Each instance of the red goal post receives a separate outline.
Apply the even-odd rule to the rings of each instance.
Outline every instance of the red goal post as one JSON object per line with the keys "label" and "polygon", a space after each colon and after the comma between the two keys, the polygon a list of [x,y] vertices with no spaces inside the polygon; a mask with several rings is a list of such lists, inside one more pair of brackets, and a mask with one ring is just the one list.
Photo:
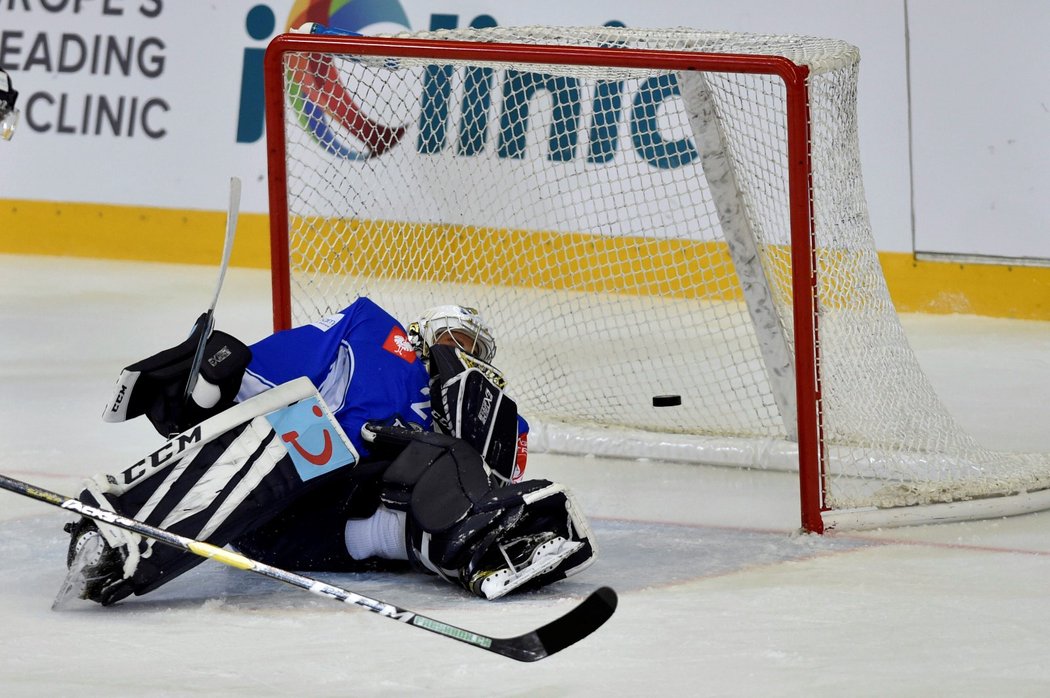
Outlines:
{"label": "red goal post", "polygon": [[[265,64],[274,326],[280,330],[335,311],[358,294],[374,296],[387,307],[419,292],[419,302],[459,302],[447,293],[476,294],[499,335],[524,319],[547,334],[580,332],[569,344],[595,346],[610,365],[608,383],[570,365],[572,349],[533,372],[529,362],[556,352],[503,341],[500,350],[525,413],[543,426],[568,424],[569,437],[548,439],[556,450],[598,434],[581,451],[677,458],[696,441],[714,445],[691,459],[719,463],[713,454],[732,452],[729,464],[764,467],[798,463],[802,528],[808,531],[985,515],[965,505],[997,487],[969,479],[970,441],[961,436],[958,452],[928,458],[928,442],[956,441],[954,425],[941,426],[940,414],[902,441],[895,442],[898,383],[924,383],[905,342],[899,350],[895,314],[884,287],[860,186],[855,119],[856,50],[838,41],[667,30],[675,41],[664,45],[655,30],[509,28],[395,37],[352,37],[284,33],[269,44]],[[689,168],[665,165],[629,161],[638,153],[595,156],[600,86],[633,81],[657,96],[615,106],[611,128],[632,114],[651,127],[674,131],[689,150]],[[736,316],[715,344],[745,343],[697,373],[726,372],[691,389],[685,377],[700,351],[663,361],[691,315],[701,336],[722,321],[704,313],[731,306]],[[714,245],[724,270],[691,272],[719,292],[666,290],[667,268]],[[886,367],[853,336],[869,325],[905,356],[885,384],[864,375]],[[675,416],[649,414],[641,404],[682,384],[691,391]],[[578,125],[580,104],[593,109],[587,162],[579,163],[580,140],[557,129],[561,119]],[[639,333],[656,340],[653,357],[611,355],[637,322]],[[718,401],[734,412],[768,411],[758,427],[704,411]],[[458,115],[439,110],[438,126],[417,115],[421,102],[463,105]],[[636,152],[668,143],[630,123]],[[550,137],[523,147],[530,117],[550,126]],[[1046,485],[1044,464],[1025,462],[1017,478]],[[551,388],[553,374],[570,383],[562,404],[582,400],[565,409]],[[676,197],[692,181],[707,192],[683,206]],[[636,453],[609,434],[622,427],[641,445]],[[501,129],[498,152],[487,139],[498,111]],[[677,215],[663,238],[650,220]],[[660,208],[639,205],[651,191],[667,197]],[[475,210],[463,195],[464,189],[489,199]],[[477,272],[496,257],[511,270]],[[622,213],[607,213],[605,199],[620,198]],[[502,260],[499,245],[517,248],[517,259]],[[509,92],[514,80],[529,87],[526,97]],[[1046,503],[1013,500],[1020,512]],[[861,402],[885,401],[868,417]],[[524,112],[519,122],[509,115],[511,102]],[[518,294],[501,306],[504,285]],[[653,434],[664,441],[651,449],[643,444]],[[748,325],[760,338],[738,339]],[[449,257],[471,255],[470,267]],[[430,247],[456,252],[430,256]],[[591,271],[600,259],[610,270]],[[814,174],[814,148],[822,170]],[[441,140],[423,143],[424,132]],[[617,182],[609,195],[602,182]]]}

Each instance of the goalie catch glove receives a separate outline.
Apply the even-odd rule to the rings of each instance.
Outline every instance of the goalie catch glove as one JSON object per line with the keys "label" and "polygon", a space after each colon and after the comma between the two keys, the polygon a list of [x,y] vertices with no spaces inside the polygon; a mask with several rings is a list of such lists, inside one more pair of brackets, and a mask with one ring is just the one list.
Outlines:
{"label": "goalie catch glove", "polygon": [[382,475],[381,500],[387,508],[408,512],[405,534],[409,559],[416,568],[458,584],[482,598],[495,599],[515,590],[536,588],[580,572],[594,562],[596,550],[592,534],[572,496],[564,487],[542,479],[504,485],[491,471],[474,448],[462,440],[442,434],[413,432],[395,427],[366,425],[361,433],[378,449],[401,451]]}
{"label": "goalie catch glove", "polygon": [[126,367],[119,376],[115,392],[104,412],[103,419],[108,422],[121,422],[144,414],[163,437],[179,433],[233,405],[246,369],[251,359],[251,350],[239,340],[223,332],[215,331],[208,338],[198,380],[189,401],[185,401],[183,396],[189,377],[193,356],[204,328],[206,315],[201,315],[191,334],[183,343]]}
{"label": "goalie catch glove", "polygon": [[518,432],[518,413],[516,404],[504,391],[505,381],[499,371],[492,366],[454,347],[434,345],[428,351],[432,414],[435,423],[441,431],[464,440],[477,450],[499,479],[505,483],[520,479],[523,465],[517,461]]}

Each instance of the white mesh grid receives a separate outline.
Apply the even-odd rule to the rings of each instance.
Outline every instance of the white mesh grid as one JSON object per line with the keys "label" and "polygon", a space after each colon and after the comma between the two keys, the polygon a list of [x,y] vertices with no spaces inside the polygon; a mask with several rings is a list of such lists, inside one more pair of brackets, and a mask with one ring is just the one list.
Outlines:
{"label": "white mesh grid", "polygon": [[[407,323],[426,307],[447,302],[478,307],[496,330],[500,364],[523,413],[551,433],[590,434],[616,443],[616,434],[651,435],[670,444],[673,457],[772,466],[774,450],[792,450],[733,265],[696,146],[676,74],[658,70],[449,62],[293,53],[285,57],[286,154],[293,319],[297,325],[340,308],[359,295],[369,295]],[[819,39],[663,30],[532,27],[412,34],[415,38],[779,55],[810,67],[811,155],[819,287],[818,297],[824,434],[828,456],[826,504],[835,510],[950,502],[1046,488],[1050,483],[1050,457],[986,451],[960,430],[937,398],[908,346],[885,285],[867,216],[859,158],[856,111],[858,51],[845,43]],[[778,77],[705,72],[747,221],[756,243],[784,338],[793,342],[785,89]],[[653,408],[652,395],[682,394],[680,408]]]}

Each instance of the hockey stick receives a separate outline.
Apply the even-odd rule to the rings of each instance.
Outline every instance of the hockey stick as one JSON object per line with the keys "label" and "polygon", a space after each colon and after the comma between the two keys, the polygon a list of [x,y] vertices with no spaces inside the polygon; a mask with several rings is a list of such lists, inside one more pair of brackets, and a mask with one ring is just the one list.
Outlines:
{"label": "hockey stick", "polygon": [[211,304],[205,314],[198,321],[198,325],[203,321],[203,331],[199,339],[190,367],[189,377],[184,391],[183,398],[184,403],[189,401],[197,382],[200,367],[207,342],[214,326],[214,312],[222,286],[232,251],[236,228],[240,202],[241,183],[238,177],[232,177],[230,183],[229,204],[227,214],[224,244],[219,276]]}
{"label": "hockey stick", "polygon": [[535,630],[510,638],[495,638],[460,628],[378,600],[372,599],[327,583],[255,561],[237,553],[200,541],[188,538],[84,503],[0,474],[0,488],[148,537],[173,547],[240,569],[256,573],[344,603],[365,608],[386,617],[522,662],[537,661],[569,647],[594,632],[612,616],[617,606],[617,596],[613,589],[606,587],[599,588],[566,614]]}

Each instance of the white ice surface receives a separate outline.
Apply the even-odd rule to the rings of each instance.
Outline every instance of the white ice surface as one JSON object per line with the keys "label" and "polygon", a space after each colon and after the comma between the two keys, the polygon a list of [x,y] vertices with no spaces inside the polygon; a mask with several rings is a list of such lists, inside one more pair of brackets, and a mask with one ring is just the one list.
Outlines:
{"label": "white ice surface", "polygon": [[[1050,514],[824,537],[796,535],[798,487],[792,475],[660,463],[531,455],[528,474],[569,484],[593,523],[602,548],[600,560],[584,574],[530,595],[488,603],[430,578],[412,575],[326,575],[327,581],[490,635],[517,635],[562,614],[599,584],[615,587],[621,606],[606,627],[574,647],[536,664],[521,664],[253,575],[208,562],[152,594],[107,609],[88,604],[64,613],[49,610],[64,570],[64,512],[7,492],[0,492],[0,696],[632,696],[1046,696],[1050,688]],[[89,474],[124,468],[153,449],[160,440],[145,423],[103,424],[99,416],[120,368],[182,339],[211,298],[214,268],[0,256],[0,472],[72,495]],[[904,319],[924,365],[958,418],[991,446],[1049,450],[1050,324],[973,318],[912,316]],[[233,269],[217,308],[217,326],[251,342],[270,327],[269,282],[266,273]]]}

